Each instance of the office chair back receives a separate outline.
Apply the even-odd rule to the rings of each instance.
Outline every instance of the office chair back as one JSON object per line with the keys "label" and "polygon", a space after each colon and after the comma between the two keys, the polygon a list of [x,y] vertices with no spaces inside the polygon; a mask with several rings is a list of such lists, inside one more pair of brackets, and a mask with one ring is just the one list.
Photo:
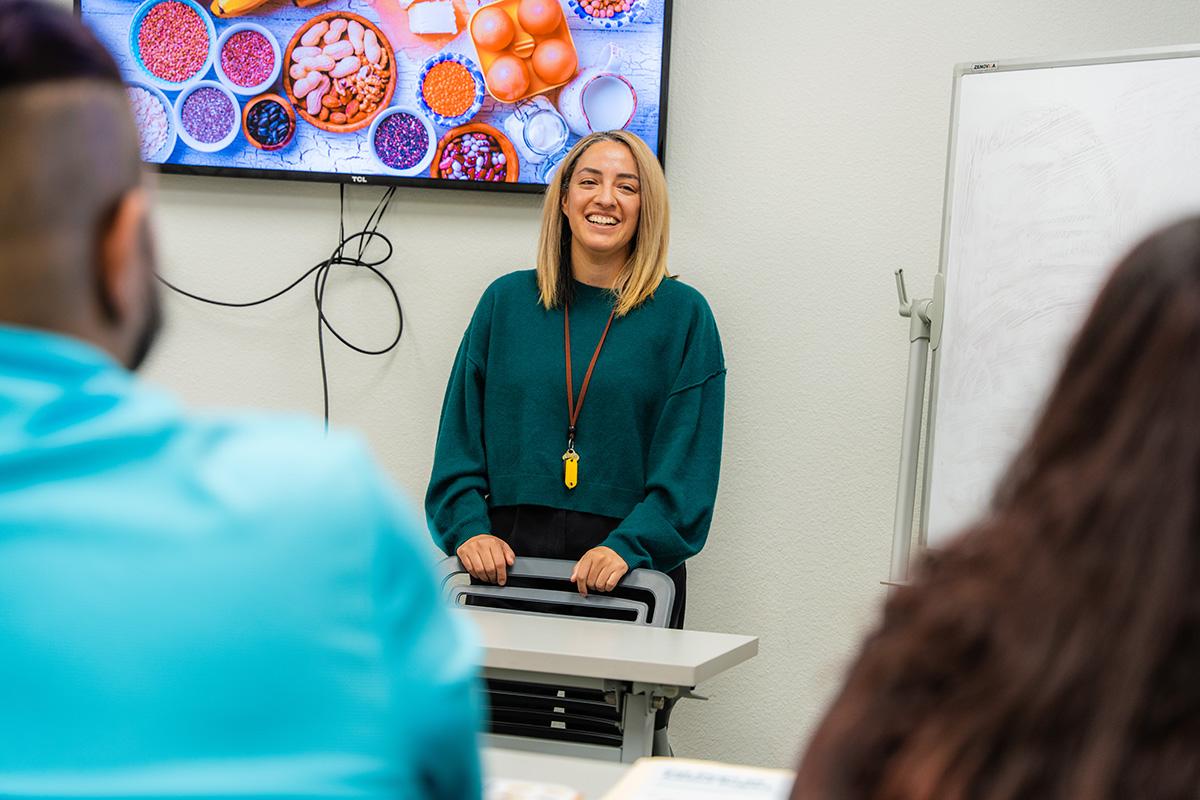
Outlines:
{"label": "office chair back", "polygon": [[569,580],[575,561],[521,557],[508,569],[506,585],[502,587],[474,582],[456,557],[449,557],[439,563],[442,593],[456,606],[471,606],[521,613],[573,616],[662,627],[667,627],[675,597],[675,585],[665,573],[644,569],[635,569],[626,574],[613,592],[580,595],[575,584]]}

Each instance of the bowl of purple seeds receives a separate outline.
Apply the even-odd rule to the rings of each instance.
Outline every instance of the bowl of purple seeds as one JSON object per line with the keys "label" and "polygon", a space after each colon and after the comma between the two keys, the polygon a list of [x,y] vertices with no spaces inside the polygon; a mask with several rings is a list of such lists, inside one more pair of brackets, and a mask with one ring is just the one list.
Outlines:
{"label": "bowl of purple seeds", "polygon": [[216,152],[230,145],[240,132],[240,106],[231,91],[218,82],[206,80],[199,82],[180,93],[175,103],[175,119],[179,138],[192,149],[203,152]]}
{"label": "bowl of purple seeds", "polygon": [[432,122],[421,112],[413,108],[397,106],[386,109],[376,117],[369,130],[369,139],[376,158],[387,173],[402,176],[415,176],[427,170],[434,156],[437,141]]}

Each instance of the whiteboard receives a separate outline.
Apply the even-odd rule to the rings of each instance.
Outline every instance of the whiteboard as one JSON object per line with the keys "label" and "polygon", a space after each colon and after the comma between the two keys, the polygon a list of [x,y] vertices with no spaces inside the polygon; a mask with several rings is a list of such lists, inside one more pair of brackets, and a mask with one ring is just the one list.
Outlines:
{"label": "whiteboard", "polygon": [[924,543],[939,547],[986,511],[996,484],[1029,431],[1059,369],[1065,351],[1111,267],[1139,240],[1161,225],[1200,209],[1200,48],[1146,51],[1056,62],[961,65],[956,68],[940,269],[942,286],[940,334],[935,328],[921,527]]}

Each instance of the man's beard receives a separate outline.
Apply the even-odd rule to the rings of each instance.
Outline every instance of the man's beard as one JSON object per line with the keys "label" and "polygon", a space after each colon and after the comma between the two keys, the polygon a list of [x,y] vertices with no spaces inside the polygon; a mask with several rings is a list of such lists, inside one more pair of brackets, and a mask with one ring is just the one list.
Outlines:
{"label": "man's beard", "polygon": [[161,328],[162,316],[161,302],[156,279],[157,267],[152,234],[148,220],[143,220],[140,233],[141,257],[148,266],[147,274],[150,284],[147,288],[148,305],[145,317],[135,338],[132,352],[127,367],[131,370],[138,369],[150,352]]}
{"label": "man's beard", "polygon": [[145,319],[136,337],[128,365],[129,370],[137,370],[151,351],[162,323],[162,317],[160,296],[156,286],[151,286],[149,296],[149,305]]}

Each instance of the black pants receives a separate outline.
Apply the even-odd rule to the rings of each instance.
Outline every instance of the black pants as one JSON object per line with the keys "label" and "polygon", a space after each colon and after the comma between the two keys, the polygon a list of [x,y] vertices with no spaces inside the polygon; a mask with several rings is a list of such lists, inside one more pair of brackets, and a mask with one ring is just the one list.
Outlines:
{"label": "black pants", "polygon": [[[507,542],[518,556],[573,560],[577,560],[587,551],[601,544],[621,522],[620,518],[534,505],[499,506],[490,510],[491,533]],[[686,566],[681,565],[667,574],[675,586],[675,599],[668,620],[668,627],[682,630],[686,601]]]}
{"label": "black pants", "polygon": [[[526,504],[527,505],[493,507],[489,513],[492,528],[491,533],[507,542],[518,556],[576,560],[589,550],[601,544],[620,523],[620,519],[601,515]],[[668,622],[669,627],[681,630],[683,626],[686,601],[686,567],[682,564],[667,574],[674,584],[675,596]],[[666,728],[677,698],[668,701],[665,707],[656,714],[655,729]]]}

